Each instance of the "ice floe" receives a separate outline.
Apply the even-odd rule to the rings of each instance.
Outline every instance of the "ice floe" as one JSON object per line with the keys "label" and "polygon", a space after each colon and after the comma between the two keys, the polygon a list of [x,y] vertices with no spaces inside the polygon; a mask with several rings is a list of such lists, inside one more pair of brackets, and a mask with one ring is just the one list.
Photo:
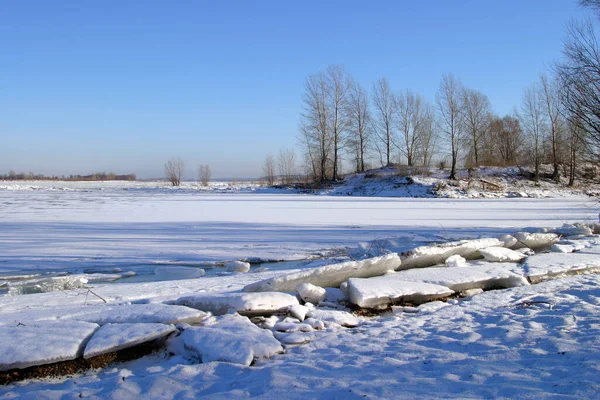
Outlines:
{"label": "ice floe", "polygon": [[181,305],[212,313],[214,315],[221,315],[234,312],[247,315],[254,315],[267,314],[277,312],[285,312],[290,306],[299,305],[297,297],[285,293],[277,292],[266,292],[264,293],[229,293],[199,294],[182,297],[174,301],[174,304]]}
{"label": "ice floe", "polygon": [[310,283],[317,286],[326,287],[338,287],[343,282],[353,277],[359,278],[364,277],[369,277],[381,275],[400,266],[400,258],[395,253],[358,261],[351,261],[314,268],[275,277],[245,286],[243,290],[246,292],[261,292],[278,291],[291,292],[296,290],[296,286],[303,283]]}
{"label": "ice floe", "polygon": [[177,330],[174,325],[170,325],[154,323],[136,323],[114,324],[110,323],[100,327],[94,334],[86,346],[83,355],[85,359],[107,353],[117,351],[136,346],[140,344],[156,340],[167,336]]}
{"label": "ice floe", "polygon": [[170,340],[169,348],[174,352],[192,361],[207,363],[213,361],[221,361],[246,365],[250,365],[255,358],[267,358],[283,351],[281,344],[273,335],[271,331],[259,328],[246,317],[234,314],[219,316],[209,325],[187,328],[177,337]]}
{"label": "ice floe", "polygon": [[457,255],[467,259],[471,259],[480,257],[479,249],[491,247],[503,246],[503,242],[495,238],[483,238],[485,239],[467,240],[459,241],[430,246],[421,246],[411,250],[401,253],[401,258],[402,262],[399,269],[405,269],[425,267],[444,263],[450,256]]}
{"label": "ice floe", "polygon": [[29,322],[15,326],[0,326],[0,371],[4,371],[19,368],[49,364],[61,361],[72,360],[81,356],[86,343],[99,326],[96,324],[78,321],[39,321],[37,322]]}

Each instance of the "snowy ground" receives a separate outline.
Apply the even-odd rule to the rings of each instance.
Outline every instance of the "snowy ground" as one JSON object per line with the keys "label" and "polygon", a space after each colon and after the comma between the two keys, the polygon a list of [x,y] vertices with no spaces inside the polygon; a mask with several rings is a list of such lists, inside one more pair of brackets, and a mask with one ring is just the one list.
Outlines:
{"label": "snowy ground", "polygon": [[[87,272],[86,279],[93,278],[92,272],[119,274],[129,271],[152,274],[160,267],[163,274],[142,282],[126,277],[109,284],[100,279],[69,290],[26,295],[0,295],[0,320],[14,329],[8,321],[55,319],[54,315],[72,315],[75,324],[85,324],[74,307],[105,306],[102,300],[85,289],[89,287],[110,304],[156,304],[191,295],[239,292],[244,286],[288,272],[271,265],[269,270],[243,273],[225,271],[195,279],[169,280],[168,267],[210,268],[215,263],[243,259],[299,260],[318,255],[359,258],[367,253],[405,250],[436,241],[497,236],[527,227],[557,227],[566,222],[597,222],[597,206],[588,198],[466,200],[339,197],[253,193],[248,188],[227,194],[220,190],[200,192],[194,188],[177,189],[69,183],[69,190],[54,190],[52,186],[0,189],[0,291],[4,277],[34,272],[73,273]],[[600,313],[599,275],[569,276],[538,284],[482,293],[468,299],[423,304],[416,313],[402,312],[361,319],[358,327],[346,328],[334,325],[292,337],[274,333],[283,343],[299,338],[310,342],[299,345],[285,344],[285,353],[259,360],[252,366],[222,362],[197,363],[181,354],[170,356],[163,352],[134,361],[69,377],[22,382],[0,388],[0,398],[233,398],[248,397],[279,398],[431,398],[458,397],[595,398],[600,394]],[[600,248],[587,249],[586,262],[593,265]],[[86,323],[114,322],[103,317]],[[309,264],[293,264],[290,268],[307,268]],[[224,321],[225,326],[237,326],[235,321]],[[179,277],[189,277],[185,268]]]}

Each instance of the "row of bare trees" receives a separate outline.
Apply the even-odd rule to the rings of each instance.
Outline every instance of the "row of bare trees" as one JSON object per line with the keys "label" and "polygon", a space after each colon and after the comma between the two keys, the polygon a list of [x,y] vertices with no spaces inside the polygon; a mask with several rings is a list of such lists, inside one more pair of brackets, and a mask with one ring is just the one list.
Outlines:
{"label": "row of bare trees", "polygon": [[[316,182],[340,180],[344,160],[357,172],[362,172],[378,163],[383,167],[402,162],[409,166],[430,166],[436,161],[443,165],[450,161],[450,179],[456,179],[457,167],[532,165],[535,179],[540,179],[542,163],[552,165],[551,178],[559,182],[561,175],[568,176],[570,186],[574,183],[577,163],[581,160],[596,163],[600,162],[600,47],[596,39],[594,23],[588,22],[570,24],[565,44],[565,60],[554,67],[551,76],[541,75],[539,80],[524,90],[520,104],[511,114],[500,117],[493,112],[490,100],[484,93],[466,86],[452,74],[443,75],[433,103],[409,89],[394,91],[385,77],[377,80],[369,92],[340,65],[330,65],[324,70],[307,77],[304,86],[298,139],[303,151],[303,163],[309,179]],[[268,183],[273,185],[278,175],[285,184],[297,174],[292,173],[295,157],[280,152],[277,159],[271,154],[266,157],[263,171]],[[584,5],[592,8],[600,14],[600,0],[579,0]]]}
{"label": "row of bare trees", "polygon": [[[183,160],[179,157],[173,157],[166,162],[164,168],[166,179],[170,182],[172,186],[180,186],[183,176],[185,169],[185,165]],[[202,186],[207,186],[211,179],[212,174],[211,169],[209,165],[205,164],[206,165],[200,165],[198,171],[198,180]]]}
{"label": "row of bare trees", "polygon": [[451,159],[451,178],[455,178],[457,164],[464,159],[470,165],[491,165],[517,163],[519,156],[520,139],[521,133],[519,120],[512,116],[500,118],[493,114],[489,100],[483,93],[466,87],[451,74],[443,75],[434,106],[421,95],[410,90],[394,91],[386,78],[377,79],[370,93],[347,73],[342,66],[332,65],[325,70],[307,77],[303,97],[299,139],[304,151],[306,170],[315,182],[340,179],[341,159],[346,156],[356,172],[363,172],[378,158],[380,166],[388,166],[401,161],[410,166],[430,166],[436,157],[443,160],[447,157],[440,151],[445,143]]}

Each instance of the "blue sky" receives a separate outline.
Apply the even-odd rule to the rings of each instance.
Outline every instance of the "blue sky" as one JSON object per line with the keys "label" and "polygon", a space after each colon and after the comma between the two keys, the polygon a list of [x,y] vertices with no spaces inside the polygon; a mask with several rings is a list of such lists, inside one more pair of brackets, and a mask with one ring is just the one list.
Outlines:
{"label": "blue sky", "polygon": [[522,90],[560,56],[565,23],[589,15],[574,0],[432,1],[153,1],[4,1],[0,6],[0,174],[12,170],[51,174],[84,174],[99,171],[137,174],[141,177],[162,177],[165,160],[178,155],[186,162],[188,178],[195,178],[198,164],[211,164],[214,178],[259,177],[265,155],[282,147],[295,147],[304,78],[332,64],[340,64],[367,88],[379,77],[386,76],[395,90],[413,89],[432,101],[443,73],[454,73],[464,84],[487,94],[497,114],[509,113],[520,100]]}

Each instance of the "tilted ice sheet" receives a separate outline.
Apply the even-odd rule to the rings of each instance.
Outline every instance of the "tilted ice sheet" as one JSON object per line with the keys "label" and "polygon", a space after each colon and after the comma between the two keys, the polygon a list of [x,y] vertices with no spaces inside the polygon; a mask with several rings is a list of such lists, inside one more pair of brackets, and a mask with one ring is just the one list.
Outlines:
{"label": "tilted ice sheet", "polygon": [[33,308],[16,312],[0,313],[0,325],[14,325],[25,323],[29,321],[71,321],[71,320],[88,322],[103,325],[110,323],[162,323],[166,324],[189,323],[198,323],[208,315],[204,312],[187,307],[161,304],[128,304],[118,305],[112,304],[76,306],[68,306],[67,302],[61,307],[53,307]]}
{"label": "tilted ice sheet", "polygon": [[87,344],[83,353],[83,357],[87,359],[98,355],[121,350],[162,338],[177,330],[174,325],[170,325],[154,323],[126,323],[124,324],[107,324],[99,328],[93,335]]}
{"label": "tilted ice sheet", "polygon": [[285,311],[289,306],[299,305],[298,299],[290,294],[275,292],[267,292],[263,293],[234,293],[200,294],[182,297],[172,302],[178,305],[190,307],[217,315],[222,315],[232,312],[236,312],[249,315],[254,314],[261,314]]}
{"label": "tilted ice sheet", "polygon": [[272,278],[249,285],[244,287],[244,291],[249,292],[278,291],[295,291],[298,284],[309,283],[322,287],[339,287],[340,284],[352,277],[356,278],[377,276],[393,270],[400,266],[400,260],[397,254],[389,254],[384,256],[371,258],[358,261],[351,261],[340,263],[309,269]]}
{"label": "tilted ice sheet", "polygon": [[533,283],[543,280],[562,275],[568,275],[584,273],[600,272],[600,254],[564,253],[552,252],[554,253],[539,254],[528,257],[524,265],[524,271]]}
{"label": "tilted ice sheet", "polygon": [[86,343],[98,327],[98,324],[76,321],[43,321],[33,322],[27,321],[27,323],[14,326],[0,326],[0,371],[47,364],[75,359],[81,356]]}
{"label": "tilted ice sheet", "polygon": [[413,282],[421,282],[444,286],[456,292],[477,288],[484,289],[490,289],[507,288],[529,284],[520,266],[513,263],[502,263],[472,262],[466,266],[456,267],[434,267],[415,269],[400,271],[391,276],[395,279]]}

